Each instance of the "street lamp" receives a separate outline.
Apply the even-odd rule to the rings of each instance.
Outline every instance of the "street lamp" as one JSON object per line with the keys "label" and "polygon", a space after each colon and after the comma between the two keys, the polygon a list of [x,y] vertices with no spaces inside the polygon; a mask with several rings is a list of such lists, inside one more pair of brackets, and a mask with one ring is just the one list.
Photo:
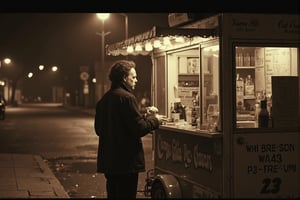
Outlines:
{"label": "street lamp", "polygon": [[[8,65],[9,64],[11,63],[11,59],[9,58],[5,58],[4,57],[3,62]],[[0,69],[2,66],[2,60],[0,60]]]}
{"label": "street lamp", "polygon": [[28,78],[32,78],[33,77],[33,73],[31,72],[30,71],[27,75]]}
{"label": "street lamp", "polygon": [[[105,36],[111,33],[109,32],[105,32],[104,25],[105,20],[109,18],[110,14],[108,13],[96,13],[97,17],[102,21],[102,32],[100,33],[95,33],[100,36],[101,36],[101,66],[102,72],[104,72],[105,66]],[[103,77],[105,73],[100,73],[100,74],[97,78],[96,76],[96,80],[97,82],[100,78],[100,87],[98,91],[97,87],[96,88],[96,93],[94,94],[98,94],[99,91],[102,96],[103,95],[105,91],[105,77]],[[125,17],[125,39],[128,39],[128,16],[124,13],[115,13]],[[99,99],[98,95],[97,97],[96,95],[96,99]],[[95,85],[97,86],[97,84]]]}
{"label": "street lamp", "polygon": [[[3,67],[1,66],[5,64],[8,65],[11,63],[11,59],[9,58],[5,58],[2,60],[0,60],[0,69]],[[5,80],[0,80],[0,83],[1,89],[0,93],[4,95],[4,91],[5,93],[4,89],[6,88],[4,88],[6,84],[5,85]],[[8,93],[7,97],[9,95]]]}
{"label": "street lamp", "polygon": [[[52,72],[54,72],[58,71],[58,67],[56,66],[52,66],[51,69]],[[34,73],[32,72],[28,72],[27,76],[28,78],[32,78],[34,75]],[[38,69],[39,67],[39,71],[43,71],[45,68],[45,66],[43,65],[39,65]]]}
{"label": "street lamp", "polygon": [[42,71],[44,70],[45,66],[43,65],[39,65],[39,70]]}
{"label": "street lamp", "polygon": [[58,67],[56,66],[52,66],[51,70],[54,72],[56,72],[58,69]]}
{"label": "street lamp", "polygon": [[[101,64],[102,72],[104,72],[105,66],[104,67],[105,63],[104,61],[105,59],[105,36],[111,33],[109,32],[105,32],[104,27],[104,23],[107,18],[108,20],[108,18],[110,14],[108,13],[96,13],[97,17],[102,21],[102,32],[100,33],[96,33],[96,34],[101,36]],[[105,84],[104,77],[103,73],[101,73],[100,78],[100,85],[103,85],[100,88],[100,94],[103,95],[104,93],[104,82]]]}

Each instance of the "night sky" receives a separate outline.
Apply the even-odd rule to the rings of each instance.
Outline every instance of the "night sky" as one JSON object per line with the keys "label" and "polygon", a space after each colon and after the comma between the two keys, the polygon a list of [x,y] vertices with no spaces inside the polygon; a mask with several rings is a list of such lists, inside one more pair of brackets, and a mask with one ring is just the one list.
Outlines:
{"label": "night sky", "polygon": [[[96,60],[100,60],[101,48],[101,38],[95,32],[101,32],[102,22],[96,17],[95,13],[5,13],[0,14],[0,57],[9,57],[18,63],[22,63],[27,68],[38,67],[39,64],[50,65],[56,65],[65,68],[72,68],[75,64],[76,66],[85,65],[91,65]],[[155,25],[164,26],[168,26],[168,13],[159,14],[159,13],[140,14],[136,13],[131,14],[127,12],[128,18],[128,32],[129,37],[148,30]],[[105,32],[112,32],[104,38],[107,45],[125,39],[125,17],[114,12],[105,23]]]}
{"label": "night sky", "polygon": [[[19,63],[22,63],[27,68],[36,67],[40,64],[61,66],[65,68],[69,68],[75,65],[91,65],[96,60],[100,60],[101,39],[95,32],[101,32],[102,22],[97,18],[95,12],[35,12],[31,13],[21,12],[8,12],[0,13],[0,58],[8,56]],[[173,11],[165,12],[126,13],[128,16],[128,25],[129,37],[151,29],[154,25],[168,27],[168,13]],[[293,14],[299,10],[299,1],[292,0],[293,3],[281,5],[278,9],[274,1],[272,4],[258,2],[251,4],[246,4],[243,6],[237,2],[236,4],[229,3],[224,5],[225,12],[267,12],[287,13],[290,9]],[[123,40],[125,36],[125,17],[114,12],[105,23],[105,31],[112,32],[104,38],[107,45],[113,43]],[[203,5],[198,8],[189,4],[181,4],[176,7],[184,9],[189,5],[190,12],[196,9],[200,14],[205,12],[208,13],[223,11],[223,4],[217,4],[213,7],[208,8],[208,4]],[[153,8],[145,2],[145,6]],[[171,4],[170,10],[176,5]],[[6,6],[1,5],[1,9]],[[254,5],[259,4],[259,6]]]}
{"label": "night sky", "polygon": [[[96,61],[100,61],[101,57],[101,37],[95,33],[102,31],[102,21],[97,18],[95,13],[0,13],[0,58],[10,57],[13,62],[12,67],[4,69],[6,71],[10,70],[14,73],[13,68],[23,68],[23,78],[30,71],[35,73],[34,77],[22,82],[23,91],[21,92],[26,96],[42,96],[44,99],[51,100],[51,87],[55,84],[64,84],[67,90],[74,91],[79,87],[79,73],[80,66],[86,66],[93,67]],[[128,37],[150,30],[154,25],[159,26],[168,27],[168,13],[126,13],[128,17]],[[105,38],[105,44],[111,44],[125,39],[125,16],[113,12],[105,22],[105,32],[111,32]],[[147,73],[141,73],[138,90],[148,89],[151,76],[143,78],[143,74],[150,74],[149,67],[152,63],[148,63]],[[50,72],[50,67],[54,65],[58,66],[60,72],[55,75]],[[46,68],[45,72],[38,72],[38,65],[44,65]],[[140,65],[140,69],[144,71],[146,68]]]}

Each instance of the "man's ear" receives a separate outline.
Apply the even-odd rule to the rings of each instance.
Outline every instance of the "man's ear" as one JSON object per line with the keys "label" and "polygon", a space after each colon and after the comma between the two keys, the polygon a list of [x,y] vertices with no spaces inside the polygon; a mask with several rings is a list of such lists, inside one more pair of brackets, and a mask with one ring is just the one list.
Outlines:
{"label": "man's ear", "polygon": [[127,81],[127,77],[125,76],[123,76],[123,81],[126,82]]}

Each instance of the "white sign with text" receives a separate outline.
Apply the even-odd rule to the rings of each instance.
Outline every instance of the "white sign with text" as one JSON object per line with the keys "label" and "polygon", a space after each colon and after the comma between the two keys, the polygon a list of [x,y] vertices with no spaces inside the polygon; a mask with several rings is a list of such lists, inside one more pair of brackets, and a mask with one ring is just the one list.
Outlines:
{"label": "white sign with text", "polygon": [[300,179],[299,174],[299,145],[300,133],[248,133],[234,134],[234,198],[299,198]]}

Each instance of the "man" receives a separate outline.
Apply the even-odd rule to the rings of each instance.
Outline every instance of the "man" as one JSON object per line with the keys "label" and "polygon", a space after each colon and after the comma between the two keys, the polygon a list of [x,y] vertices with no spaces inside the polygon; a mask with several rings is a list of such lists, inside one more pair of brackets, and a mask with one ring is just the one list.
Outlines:
{"label": "man", "polygon": [[136,198],[138,179],[138,174],[145,171],[145,163],[143,146],[141,138],[152,131],[158,128],[160,124],[160,120],[154,114],[146,115],[142,115],[139,110],[139,106],[135,97],[132,93],[137,82],[137,76],[134,61],[120,60],[112,65],[109,76],[111,83],[111,88],[96,105],[96,111],[94,125],[95,131],[99,138],[97,168],[97,172],[104,173],[106,180],[107,197],[116,199],[121,198],[132,199]]}

